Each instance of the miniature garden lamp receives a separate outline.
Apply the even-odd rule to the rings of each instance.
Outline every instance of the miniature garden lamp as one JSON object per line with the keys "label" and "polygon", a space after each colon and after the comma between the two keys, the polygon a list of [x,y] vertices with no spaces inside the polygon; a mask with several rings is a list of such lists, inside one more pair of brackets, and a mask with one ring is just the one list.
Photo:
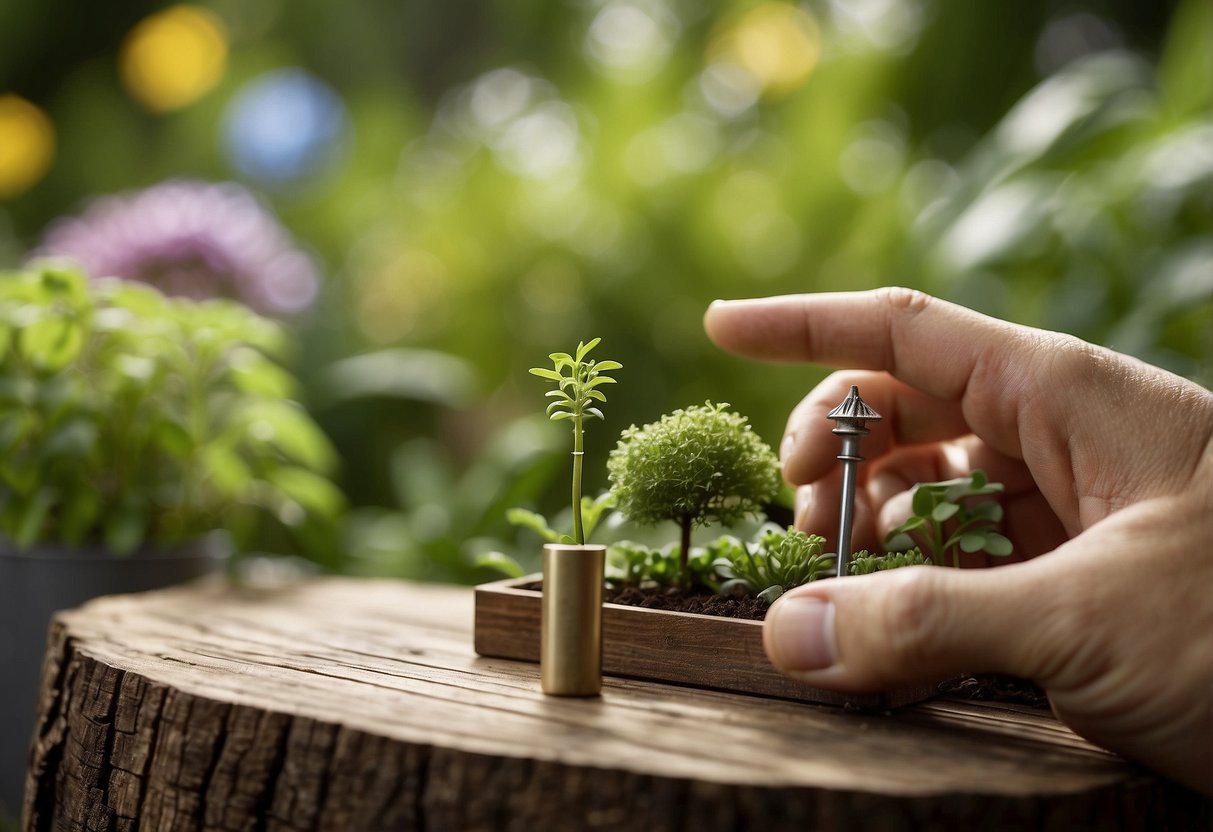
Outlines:
{"label": "miniature garden lamp", "polygon": [[837,577],[846,575],[850,556],[857,464],[864,459],[858,452],[860,439],[871,432],[864,424],[869,421],[877,421],[883,418],[860,397],[857,386],[852,385],[848,396],[826,416],[838,422],[831,432],[842,438],[841,452],[837,457],[843,464],[843,480],[840,511],[840,525],[838,537]]}

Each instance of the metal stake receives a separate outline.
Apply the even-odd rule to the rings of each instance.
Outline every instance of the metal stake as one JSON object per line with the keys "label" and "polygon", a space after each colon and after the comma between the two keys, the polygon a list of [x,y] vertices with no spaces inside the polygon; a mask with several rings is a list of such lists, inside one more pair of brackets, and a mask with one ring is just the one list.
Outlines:
{"label": "metal stake", "polygon": [[846,575],[850,554],[854,509],[857,464],[865,459],[859,453],[860,439],[871,432],[864,426],[867,421],[879,421],[882,417],[861,399],[856,385],[852,385],[848,396],[828,414],[827,418],[835,420],[838,425],[831,431],[842,438],[841,453],[836,457],[843,463],[843,476],[838,541],[837,564],[837,576],[842,577]]}

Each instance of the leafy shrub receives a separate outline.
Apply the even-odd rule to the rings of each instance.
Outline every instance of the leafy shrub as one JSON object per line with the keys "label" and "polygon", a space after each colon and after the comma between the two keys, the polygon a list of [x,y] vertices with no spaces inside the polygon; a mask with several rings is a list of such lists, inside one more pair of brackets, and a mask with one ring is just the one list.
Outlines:
{"label": "leafy shrub", "polygon": [[785,532],[771,529],[762,534],[753,548],[743,542],[734,540],[732,544],[724,547],[724,556],[714,562],[717,572],[726,580],[719,590],[725,594],[737,586],[742,586],[765,601],[772,602],[786,590],[832,574],[836,560],[834,555],[823,553],[825,538],[790,528]]}
{"label": "leafy shrub", "polygon": [[1002,505],[993,500],[977,500],[973,498],[1003,492],[1003,484],[988,482],[983,471],[977,470],[968,476],[940,482],[916,484],[912,493],[912,516],[887,534],[885,546],[892,550],[909,548],[917,542],[920,548],[926,550],[935,563],[941,563],[949,555],[954,566],[959,567],[959,552],[984,552],[996,556],[1006,556],[1012,553],[1013,547],[1009,539],[997,532],[996,527],[1003,515]]}
{"label": "leafy shrub", "polygon": [[325,476],[337,464],[334,450],[300,405],[291,400],[297,383],[279,364],[288,344],[281,327],[232,302],[169,299],[147,286],[114,280],[89,281],[75,271],[49,267],[0,275],[0,531],[24,548],[41,541],[70,544],[101,543],[116,553],[128,553],[145,544],[172,545],[224,527],[246,543],[266,514],[294,529],[333,520],[342,508],[342,496]]}
{"label": "leafy shrub", "polygon": [[618,510],[631,521],[647,525],[670,519],[679,525],[681,533],[679,554],[682,580],[689,583],[688,562],[692,527],[717,522],[727,526],[759,511],[779,490],[778,461],[769,446],[754,433],[745,417],[727,410],[728,404],[707,404],[678,410],[640,429],[633,425],[624,431],[608,459],[608,472]]}
{"label": "leafy shrub", "polygon": [[629,540],[609,545],[607,552],[607,584],[618,586],[628,585],[640,587],[667,586],[674,584],[680,577],[673,544],[658,550]]}

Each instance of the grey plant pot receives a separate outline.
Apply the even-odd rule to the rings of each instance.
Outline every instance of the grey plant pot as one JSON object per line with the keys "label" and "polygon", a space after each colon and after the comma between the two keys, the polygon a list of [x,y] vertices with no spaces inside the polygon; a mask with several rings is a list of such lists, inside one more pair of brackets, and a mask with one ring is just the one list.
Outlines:
{"label": "grey plant pot", "polygon": [[37,545],[24,552],[0,538],[0,730],[0,816],[18,817],[28,753],[34,727],[39,683],[49,624],[54,611],[71,608],[99,596],[157,589],[219,571],[231,551],[226,538],[218,533],[178,547],[159,550],[151,549],[118,558],[102,548],[72,548],[50,544]]}

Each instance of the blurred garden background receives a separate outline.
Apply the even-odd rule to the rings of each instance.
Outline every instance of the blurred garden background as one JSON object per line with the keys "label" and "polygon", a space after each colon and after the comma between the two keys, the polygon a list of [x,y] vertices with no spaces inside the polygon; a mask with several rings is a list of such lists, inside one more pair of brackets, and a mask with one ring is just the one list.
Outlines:
{"label": "blurred garden background", "polygon": [[956,0],[833,0],[694,3],[683,0],[455,0],[443,3],[218,0],[196,4],[0,0],[0,267],[45,254],[74,257],[91,272],[148,280],[175,294],[232,296],[285,323],[298,344],[288,366],[303,380],[300,398],[334,443],[348,511],[331,538],[309,552],[328,567],[354,573],[465,581],[486,577],[475,555],[498,548],[535,561],[538,540],[507,525],[503,510],[516,504],[558,514],[567,489],[567,430],[543,418],[544,384],[525,372],[582,339],[603,338],[596,357],[622,361],[603,422],[587,433],[586,491],[606,488],[605,457],[622,428],[707,399],[732,402],[774,446],[790,409],[825,372],[820,367],[757,367],[719,353],[702,334],[701,315],[712,298],[909,285],[1013,321],[1072,332],[1213,385],[1213,4],[1208,0],[973,3]]}

